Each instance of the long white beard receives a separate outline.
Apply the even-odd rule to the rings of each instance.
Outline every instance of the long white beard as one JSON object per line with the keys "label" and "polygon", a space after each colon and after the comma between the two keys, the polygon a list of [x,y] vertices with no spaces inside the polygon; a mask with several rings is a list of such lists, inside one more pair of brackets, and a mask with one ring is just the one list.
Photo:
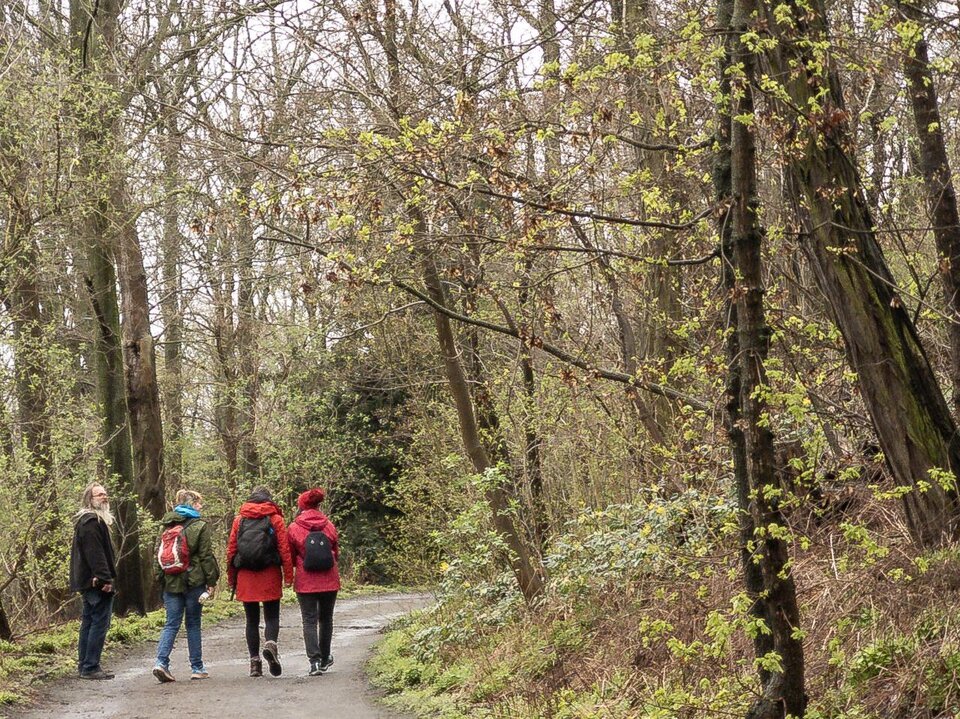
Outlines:
{"label": "long white beard", "polygon": [[87,514],[94,514],[109,527],[114,523],[114,517],[108,505],[107,507],[93,508],[85,508],[80,510],[77,515],[78,519]]}

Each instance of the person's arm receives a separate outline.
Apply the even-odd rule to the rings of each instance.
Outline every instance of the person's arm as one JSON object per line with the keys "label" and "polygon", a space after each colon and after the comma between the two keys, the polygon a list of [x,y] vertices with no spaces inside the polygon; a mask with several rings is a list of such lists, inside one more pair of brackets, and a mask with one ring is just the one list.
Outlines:
{"label": "person's arm", "polygon": [[218,583],[220,576],[220,569],[217,560],[213,551],[211,531],[208,524],[205,521],[200,528],[197,544],[198,544],[197,551],[198,563],[203,573],[205,584],[208,590],[214,588]]}
{"label": "person's arm", "polygon": [[228,576],[228,585],[232,588],[236,588],[237,574],[237,570],[233,563],[234,557],[237,551],[237,537],[239,525],[241,519],[238,515],[234,520],[232,525],[227,547],[226,560]]}
{"label": "person's arm", "polygon": [[283,570],[284,584],[288,587],[293,585],[293,566],[289,541],[285,525],[282,517],[278,515],[272,515],[271,521],[277,536],[277,543]]}
{"label": "person's arm", "polygon": [[328,523],[326,527],[327,532],[326,532],[331,544],[331,549],[335,559],[339,561],[339,536],[336,527],[328,519]]}
{"label": "person's arm", "polygon": [[291,556],[292,565],[296,567],[298,557],[303,556],[304,550],[303,542],[299,535],[299,530],[295,527],[295,523],[291,522],[287,529],[287,533]]}

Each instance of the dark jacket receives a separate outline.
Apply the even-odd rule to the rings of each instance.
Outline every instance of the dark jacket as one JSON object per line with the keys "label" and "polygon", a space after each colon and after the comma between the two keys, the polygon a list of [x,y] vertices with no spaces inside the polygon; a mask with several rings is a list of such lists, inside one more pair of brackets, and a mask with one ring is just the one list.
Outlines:
{"label": "dark jacket", "polygon": [[[241,506],[239,514],[233,522],[227,548],[227,564],[229,585],[236,590],[236,599],[245,602],[258,602],[278,600],[282,595],[282,583],[292,586],[293,576],[293,569],[286,529],[281,509],[274,503],[269,501],[248,501]],[[268,516],[275,533],[281,565],[267,567],[260,570],[238,569],[232,564],[237,551],[237,540],[241,521],[246,518],[255,519]]]}
{"label": "dark jacket", "polygon": [[203,519],[192,519],[176,511],[169,511],[159,520],[164,529],[175,524],[187,522],[183,531],[190,554],[189,569],[185,572],[173,575],[165,574],[161,568],[158,561],[154,561],[154,574],[161,591],[173,593],[184,593],[188,589],[199,586],[216,586],[220,576],[220,569],[213,551],[211,530]]}
{"label": "dark jacket", "polygon": [[72,591],[81,592],[93,588],[93,578],[98,579],[98,585],[113,583],[117,575],[115,557],[108,526],[93,512],[82,515],[76,522],[70,560],[70,586]]}
{"label": "dark jacket", "polygon": [[[338,568],[339,548],[337,529],[319,509],[308,509],[300,513],[290,525],[288,529],[288,537],[295,570],[294,590],[298,593],[314,593],[336,591],[341,588]],[[329,539],[334,558],[334,565],[328,570],[319,572],[305,570],[303,565],[305,552],[305,540],[311,531],[322,531]]]}

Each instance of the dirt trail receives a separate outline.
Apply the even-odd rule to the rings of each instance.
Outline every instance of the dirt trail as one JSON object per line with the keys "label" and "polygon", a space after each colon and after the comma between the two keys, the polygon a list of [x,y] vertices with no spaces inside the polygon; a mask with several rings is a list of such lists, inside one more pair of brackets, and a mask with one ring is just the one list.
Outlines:
{"label": "dirt trail", "polygon": [[179,681],[161,686],[151,674],[155,658],[155,643],[146,644],[104,664],[116,673],[116,679],[98,682],[69,678],[51,684],[39,705],[12,715],[28,719],[76,719],[94,717],[101,719],[178,719],[186,717],[253,719],[402,719],[399,715],[377,704],[362,667],[382,626],[397,617],[429,602],[427,595],[378,595],[337,601],[332,649],[336,664],[323,676],[307,676],[308,664],[303,649],[299,611],[296,605],[282,607],[279,647],[284,670],[281,677],[250,678],[241,617],[204,630],[204,661],[212,676],[208,680],[190,682],[185,633],[182,627],[171,660],[171,670]]}

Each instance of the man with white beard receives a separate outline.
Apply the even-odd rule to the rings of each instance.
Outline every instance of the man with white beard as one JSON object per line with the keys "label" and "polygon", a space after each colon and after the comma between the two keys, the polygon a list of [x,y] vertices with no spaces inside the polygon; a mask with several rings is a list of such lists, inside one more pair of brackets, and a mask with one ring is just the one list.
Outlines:
{"label": "man with white beard", "polygon": [[78,644],[78,669],[80,678],[94,680],[114,679],[114,674],[103,669],[100,665],[102,650],[111,621],[116,571],[115,555],[110,536],[110,527],[113,521],[107,490],[100,483],[92,483],[86,487],[82,496],[80,509],[74,517],[75,529],[71,553],[70,574],[71,589],[81,594],[83,604]]}

